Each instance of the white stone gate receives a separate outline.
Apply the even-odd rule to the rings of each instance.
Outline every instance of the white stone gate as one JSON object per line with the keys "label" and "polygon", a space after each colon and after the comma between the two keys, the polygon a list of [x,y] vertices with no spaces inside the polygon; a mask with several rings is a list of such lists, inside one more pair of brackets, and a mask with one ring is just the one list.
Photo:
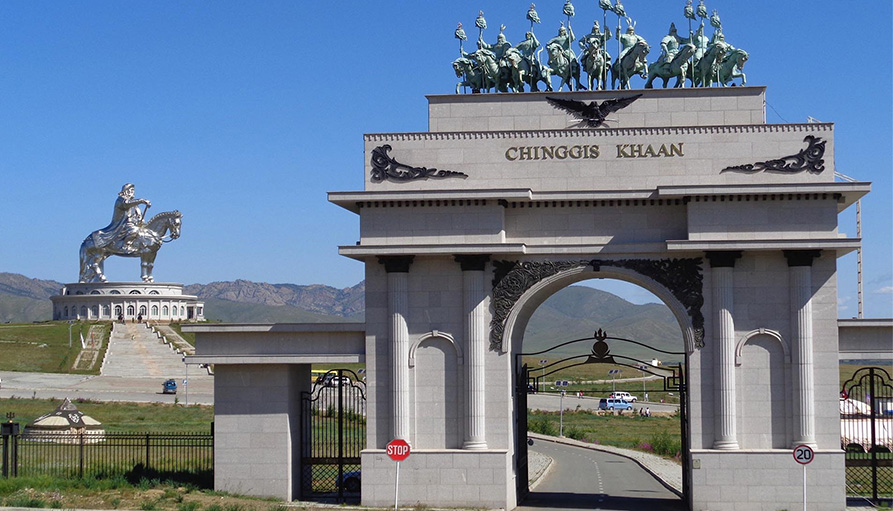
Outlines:
{"label": "white stone gate", "polygon": [[[196,361],[219,364],[214,398],[226,404],[217,407],[218,439],[218,489],[299,498],[293,476],[301,471],[293,449],[294,398],[314,361],[365,361],[367,370],[367,447],[362,453],[362,505],[392,506],[395,469],[383,448],[396,437],[408,441],[414,450],[401,469],[401,501],[434,506],[513,508],[517,503],[518,430],[514,364],[530,314],[550,295],[573,282],[595,277],[616,278],[638,284],[661,298],[671,308],[683,332],[687,357],[689,451],[685,453],[691,487],[685,498],[695,510],[798,508],[802,469],[792,458],[791,447],[806,443],[816,450],[808,487],[812,509],[844,509],[844,466],[838,415],[838,343],[836,259],[861,243],[838,232],[837,214],[871,189],[868,183],[835,183],[833,124],[766,124],[764,87],[703,89],[429,96],[429,132],[365,135],[364,190],[329,193],[329,200],[359,215],[361,239],[339,248],[341,254],[366,263],[366,317],[364,350],[355,331],[312,333],[313,326],[238,330],[231,326],[191,327],[199,334]],[[550,106],[545,96],[599,101],[642,94],[603,129],[568,129],[577,122]],[[279,457],[275,464],[247,461],[242,447],[223,438],[230,431],[237,436],[255,408],[273,430],[263,444]],[[273,389],[263,391],[266,375],[281,375]],[[275,405],[260,406],[251,399],[262,395]],[[238,481],[245,471],[254,479]]]}
{"label": "white stone gate", "polygon": [[[688,354],[691,490],[686,497],[694,509],[730,509],[741,501],[773,509],[796,506],[801,498],[801,468],[791,458],[791,447],[802,442],[817,449],[809,490],[818,510],[844,508],[843,467],[837,412],[836,258],[860,245],[837,232],[837,214],[870,189],[866,183],[834,183],[833,124],[765,124],[763,87],[719,89],[649,90],[619,113],[611,129],[567,129],[574,121],[549,105],[545,94],[429,96],[429,133],[367,134],[364,191],[330,193],[330,200],[360,215],[360,241],[340,248],[341,254],[366,262],[366,360],[370,378],[368,448],[363,454],[363,505],[385,506],[392,502],[394,469],[382,448],[393,438],[407,439],[414,449],[401,474],[401,498],[429,505],[515,507],[516,441],[515,417],[513,362],[531,314],[552,293],[574,282],[593,277],[617,278],[638,284],[665,300],[681,325]],[[564,97],[597,102],[626,94],[615,91],[572,94]]]}

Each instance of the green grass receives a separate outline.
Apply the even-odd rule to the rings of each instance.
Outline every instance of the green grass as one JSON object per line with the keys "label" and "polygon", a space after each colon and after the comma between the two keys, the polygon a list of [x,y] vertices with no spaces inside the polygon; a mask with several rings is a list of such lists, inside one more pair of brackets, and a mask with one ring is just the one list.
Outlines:
{"label": "green grass", "polygon": [[184,333],[182,330],[182,325],[179,323],[170,323],[169,326],[175,331],[189,344],[194,347],[196,342],[194,333]]}
{"label": "green grass", "polygon": [[[563,413],[564,436],[585,442],[646,451],[668,457],[674,457],[681,449],[681,427],[679,417],[641,417],[637,415],[599,415],[591,411],[582,410]],[[547,412],[528,410],[528,431],[554,436],[558,436],[560,417],[559,412]]]}
{"label": "green grass", "polygon": [[[213,407],[201,405],[185,407],[171,404],[153,403],[103,402],[76,400],[74,403],[81,411],[102,423],[105,429],[110,432],[208,432],[213,418]],[[6,417],[8,412],[15,413],[15,421],[24,425],[38,417],[52,411],[60,404],[62,400],[16,398],[0,399],[0,417]]]}
{"label": "green grass", "polygon": [[[99,374],[99,364],[97,363],[92,370],[73,370],[72,367],[81,349],[80,334],[88,337],[90,326],[94,324],[108,324],[101,322],[77,322],[71,325],[71,345],[69,349],[69,324],[65,322],[45,322],[36,324],[8,324],[0,325],[0,370],[31,372],[88,374]],[[104,331],[103,347],[107,346],[108,337],[110,329],[106,327]]]}

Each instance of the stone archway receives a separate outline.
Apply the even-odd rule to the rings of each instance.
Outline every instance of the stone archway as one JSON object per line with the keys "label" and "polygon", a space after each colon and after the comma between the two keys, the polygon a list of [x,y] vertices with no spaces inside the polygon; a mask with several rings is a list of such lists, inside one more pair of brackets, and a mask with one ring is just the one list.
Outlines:
{"label": "stone archway", "polygon": [[[682,473],[683,501],[691,503],[691,446],[687,389],[689,379],[687,374],[688,356],[704,345],[704,319],[700,309],[704,303],[702,285],[703,277],[700,257],[688,259],[637,259],[613,260],[531,261],[523,262],[495,261],[494,290],[494,311],[491,323],[491,349],[512,355],[521,353],[524,334],[527,324],[536,309],[554,293],[574,283],[595,278],[611,278],[636,284],[657,296],[673,313],[683,335],[685,359],[682,365],[680,393],[680,421],[682,445]],[[515,459],[516,474],[526,475],[527,458],[526,436],[526,420],[522,420],[526,411],[526,381],[521,381],[520,367],[512,371],[515,380],[511,387],[516,389],[513,400]],[[518,479],[518,499],[526,495],[526,483]]]}

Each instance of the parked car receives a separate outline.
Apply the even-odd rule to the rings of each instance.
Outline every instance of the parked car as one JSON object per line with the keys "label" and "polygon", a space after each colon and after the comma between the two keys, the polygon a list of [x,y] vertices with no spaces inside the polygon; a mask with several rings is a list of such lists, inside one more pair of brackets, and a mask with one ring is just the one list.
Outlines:
{"label": "parked car", "polygon": [[357,470],[355,471],[345,472],[338,482],[338,485],[343,488],[347,492],[360,492],[361,486],[361,472]]}
{"label": "parked car", "polygon": [[163,382],[163,389],[162,394],[177,394],[177,384],[175,379],[168,379]]}
{"label": "parked car", "polygon": [[351,381],[349,377],[345,376],[341,377],[335,376],[331,379],[331,386],[346,385],[351,385]]}
{"label": "parked car", "polygon": [[628,392],[616,391],[609,395],[609,398],[616,399],[621,399],[627,402],[633,402],[631,403],[637,402],[637,396],[632,395]]}
{"label": "parked car", "polygon": [[609,397],[600,399],[599,404],[599,409],[604,410],[611,410],[609,411],[618,410],[630,410],[634,407],[630,403],[622,399],[614,398]]}

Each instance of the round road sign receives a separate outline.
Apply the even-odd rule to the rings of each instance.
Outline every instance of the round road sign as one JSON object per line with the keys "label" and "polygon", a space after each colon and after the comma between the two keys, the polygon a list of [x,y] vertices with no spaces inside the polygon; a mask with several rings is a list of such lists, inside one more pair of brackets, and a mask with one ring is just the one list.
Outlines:
{"label": "round road sign", "polygon": [[793,456],[796,462],[803,465],[809,464],[814,458],[814,452],[812,448],[807,445],[802,444],[796,446],[793,450]]}
{"label": "round road sign", "polygon": [[402,461],[408,457],[410,453],[410,447],[408,443],[401,439],[395,439],[386,445],[386,452],[389,457],[395,461]]}

